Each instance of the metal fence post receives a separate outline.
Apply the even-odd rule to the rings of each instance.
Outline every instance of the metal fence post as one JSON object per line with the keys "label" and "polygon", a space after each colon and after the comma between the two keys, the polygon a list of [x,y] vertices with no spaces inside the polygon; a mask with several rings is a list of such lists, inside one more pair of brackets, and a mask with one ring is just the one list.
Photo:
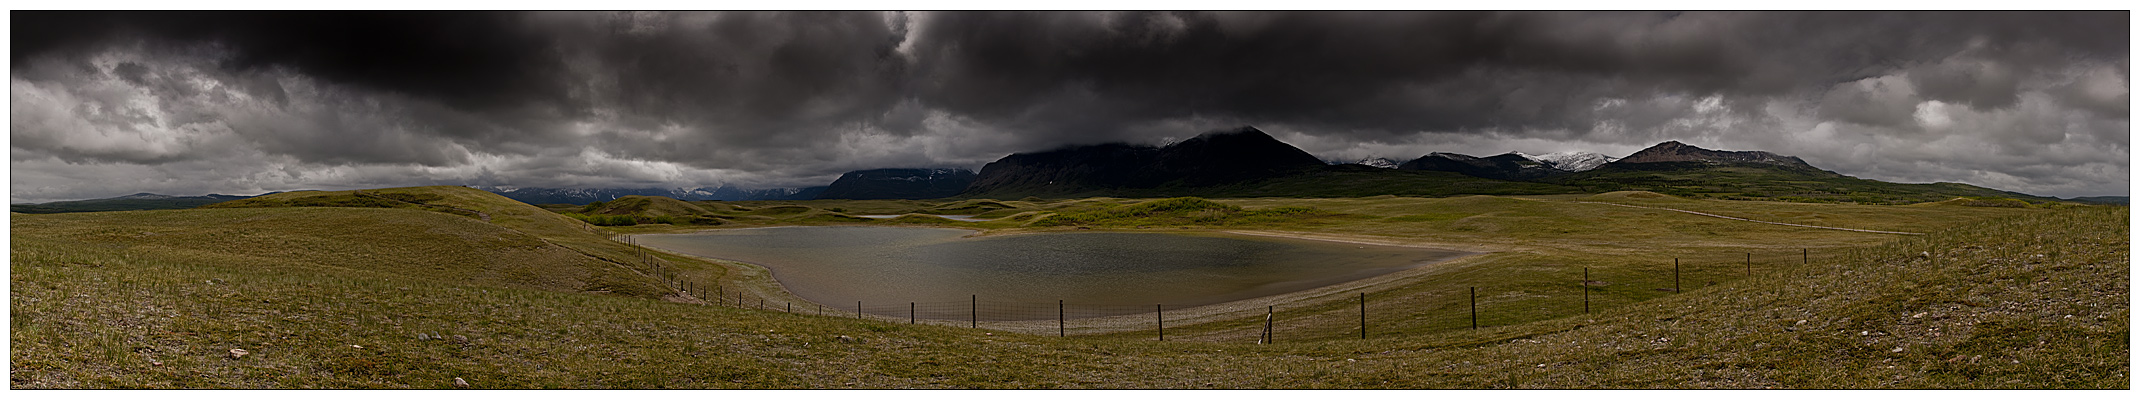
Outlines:
{"label": "metal fence post", "polygon": [[1590,271],[1588,267],[1585,267],[1583,280],[1580,285],[1583,295],[1583,299],[1584,313],[1587,314],[1591,312],[1590,307],[1590,302],[1588,294],[1589,290],[1588,289],[1590,280]]}
{"label": "metal fence post", "polygon": [[917,322],[916,311],[915,313],[916,307],[916,302],[910,302],[910,324],[913,324]]}
{"label": "metal fence post", "polygon": [[970,320],[971,328],[977,328],[977,294],[975,295],[970,295]]}
{"label": "metal fence post", "polygon": [[1367,324],[1366,297],[1364,292],[1359,294],[1360,300],[1360,329],[1361,339],[1367,339]]}
{"label": "metal fence post", "polygon": [[857,319],[863,318],[863,312],[862,301],[857,300],[856,317]]}
{"label": "metal fence post", "polygon": [[1681,293],[1679,259],[1674,258],[1674,293]]}
{"label": "metal fence post", "polygon": [[1059,337],[1066,337],[1066,308],[1063,300],[1058,300],[1058,315]]}

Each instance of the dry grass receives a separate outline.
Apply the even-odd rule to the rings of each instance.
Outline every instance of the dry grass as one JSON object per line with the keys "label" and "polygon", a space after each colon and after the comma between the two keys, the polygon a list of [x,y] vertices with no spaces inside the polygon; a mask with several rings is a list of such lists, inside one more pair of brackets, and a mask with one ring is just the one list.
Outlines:
{"label": "dry grass", "polygon": [[[1282,234],[1498,249],[1496,255],[1370,285],[1375,340],[1355,340],[1353,293],[1304,298],[1282,311],[1278,345],[1251,345],[1260,316],[1222,317],[1169,328],[1169,337],[1203,342],[1150,342],[1139,333],[1063,338],[743,310],[584,292],[554,275],[586,257],[631,259],[631,250],[554,213],[443,189],[446,205],[484,212],[491,220],[420,211],[322,208],[170,211],[13,217],[11,388],[195,387],[200,388],[444,388],[459,376],[482,388],[1206,387],[1223,388],[1683,388],[1706,387],[1879,388],[2126,388],[2129,372],[2128,214],[2123,206],[2051,210],[1944,206],[1884,207],[1629,198],[1622,201],[1787,222],[1933,232],[1921,237],[1791,229],[1640,209],[1567,203],[1585,196],[1431,199],[1219,200],[1245,209],[1302,205],[1353,217],[1266,227]],[[799,203],[803,210],[770,210],[778,204],[743,205],[766,214],[823,219],[830,209],[894,203]],[[1131,202],[1097,199],[1068,202],[1003,201],[1023,214]],[[1670,255],[1690,260],[1686,293],[1659,291]],[[1470,330],[1456,288],[1481,286],[1482,330]],[[1577,270],[1593,268],[1595,313],[1580,314]],[[711,263],[683,270],[733,282],[742,275]],[[1746,251],[1766,251],[1750,277],[1733,267]],[[1794,263],[1799,245],[1817,250],[1811,264]],[[250,350],[246,358],[228,358],[231,347]],[[543,277],[515,276],[524,267]]]}

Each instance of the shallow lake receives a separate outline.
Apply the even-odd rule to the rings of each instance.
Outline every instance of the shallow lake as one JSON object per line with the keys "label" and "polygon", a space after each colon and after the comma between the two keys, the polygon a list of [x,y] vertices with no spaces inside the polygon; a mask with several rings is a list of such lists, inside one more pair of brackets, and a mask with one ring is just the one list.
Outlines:
{"label": "shallow lake", "polygon": [[[1045,318],[1053,319],[1057,301],[1083,305],[1121,305],[1120,314],[1149,311],[1155,303],[1170,309],[1274,295],[1376,276],[1467,255],[1459,251],[1211,233],[1065,232],[966,238],[970,230],[934,228],[833,226],[736,229],[684,234],[639,235],[637,243],[703,257],[741,261],[766,266],[787,290],[805,299],[850,311],[857,300],[871,305],[869,313],[907,316],[910,302],[925,304],[924,318],[967,319],[969,301],[977,298],[983,307],[1012,307],[1007,305],[1044,305]],[[983,320],[1042,318],[993,312]]]}

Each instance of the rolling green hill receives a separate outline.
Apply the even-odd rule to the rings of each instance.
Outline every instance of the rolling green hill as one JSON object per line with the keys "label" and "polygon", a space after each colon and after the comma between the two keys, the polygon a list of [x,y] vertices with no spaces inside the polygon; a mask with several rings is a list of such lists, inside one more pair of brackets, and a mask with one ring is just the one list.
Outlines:
{"label": "rolling green hill", "polygon": [[[1692,200],[1638,193],[1532,199],[1490,197],[1220,200],[1250,209],[1284,204],[1364,216],[1315,229],[1529,248],[1512,261],[1455,265],[1375,292],[1374,340],[1352,338],[1352,292],[1291,302],[1281,310],[1279,343],[1256,346],[1251,338],[1262,314],[1184,322],[1159,343],[1138,332],[1066,338],[709,306],[586,293],[573,282],[552,280],[540,260],[580,261],[540,242],[568,235],[534,234],[505,224],[577,229],[562,216],[531,218],[452,188],[396,189],[442,196],[425,204],[481,211],[492,220],[411,209],[287,207],[15,216],[11,232],[11,388],[449,388],[457,377],[478,388],[2121,388],[2129,383],[2129,217],[2124,207],[2082,207],[2054,210],[1934,205],[1896,207]],[[1565,264],[1521,261],[1589,253],[1611,260],[1605,249],[1706,237],[1715,246],[1799,233],[1814,242],[1860,246],[1826,249],[1808,264],[1764,264],[1758,273],[1669,294],[1631,276],[1601,277],[1597,297],[1641,296],[1603,304],[1589,315],[1567,304],[1577,287]],[[1657,206],[1794,222],[1935,229],[1926,236],[1895,236],[1757,226],[1684,214],[1565,202],[1581,200]],[[1464,329],[1440,293],[1447,284],[1481,286],[1482,329]]]}
{"label": "rolling green hill", "polygon": [[1542,182],[1571,186],[1590,193],[1631,190],[1648,191],[1684,197],[1812,202],[1846,202],[1862,204],[1906,204],[1942,201],[1962,197],[1994,197],[2020,199],[2035,202],[2053,202],[2057,199],[1996,190],[1958,183],[1905,184],[1855,178],[1813,168],[1793,168],[1756,164],[1716,164],[1696,162],[1653,162],[1649,163],[1610,163],[1589,171],[1547,179]]}
{"label": "rolling green hill", "polygon": [[11,205],[12,212],[36,214],[83,212],[122,211],[173,209],[184,209],[228,201],[247,198],[247,196],[234,196],[213,194],[202,196],[168,196],[145,193],[112,198]]}

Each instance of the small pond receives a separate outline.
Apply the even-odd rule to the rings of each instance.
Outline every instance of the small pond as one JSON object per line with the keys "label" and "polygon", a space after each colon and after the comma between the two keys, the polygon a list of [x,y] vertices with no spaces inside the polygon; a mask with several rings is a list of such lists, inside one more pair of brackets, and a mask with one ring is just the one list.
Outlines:
{"label": "small pond", "polygon": [[[683,234],[639,235],[637,243],[697,256],[741,261],[766,266],[787,290],[807,300],[842,308],[860,301],[872,305],[870,313],[907,316],[910,302],[934,306],[922,313],[948,319],[967,319],[968,303],[977,297],[983,306],[1045,308],[1046,318],[1054,318],[1056,303],[1123,306],[1120,314],[1149,311],[1153,304],[1165,304],[1168,309],[1217,303],[1291,292],[1366,278],[1469,255],[1459,251],[1211,233],[1066,232],[970,237],[970,230],[934,228],[830,226],[735,229]],[[1041,318],[1037,316],[982,317],[986,319]]]}

